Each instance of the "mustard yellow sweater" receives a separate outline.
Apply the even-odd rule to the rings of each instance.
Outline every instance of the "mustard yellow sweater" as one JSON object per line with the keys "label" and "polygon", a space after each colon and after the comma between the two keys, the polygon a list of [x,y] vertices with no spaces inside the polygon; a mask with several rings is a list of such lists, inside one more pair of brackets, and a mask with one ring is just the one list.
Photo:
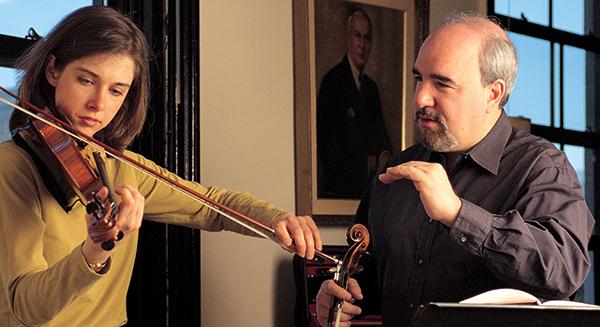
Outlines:
{"label": "mustard yellow sweater", "polygon": [[[10,140],[0,144],[0,326],[119,326],[126,322],[126,295],[132,272],[138,239],[137,232],[124,239],[112,256],[110,271],[103,275],[93,272],[84,261],[80,248],[87,236],[85,218],[85,208],[78,202],[68,214],[58,203],[47,189],[33,161],[27,153]],[[246,234],[250,232],[163,184],[114,159],[108,159],[107,164],[108,175],[112,177],[114,186],[129,185],[136,187],[146,198],[144,219],[213,231],[228,230]],[[139,155],[131,152],[125,153],[146,165],[158,170],[221,203],[254,218],[268,226],[281,210],[248,194],[212,187],[207,188],[199,184],[182,180]]]}

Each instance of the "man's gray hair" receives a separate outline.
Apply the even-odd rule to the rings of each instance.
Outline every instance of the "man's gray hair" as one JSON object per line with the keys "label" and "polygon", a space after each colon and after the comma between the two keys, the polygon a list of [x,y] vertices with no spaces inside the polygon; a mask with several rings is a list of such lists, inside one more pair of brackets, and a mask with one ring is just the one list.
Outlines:
{"label": "man's gray hair", "polygon": [[368,21],[370,32],[372,29],[372,23],[370,17],[361,9],[353,9],[350,13],[347,20],[347,32],[351,32],[352,28],[352,20],[355,18],[362,18]]}
{"label": "man's gray hair", "polygon": [[517,50],[506,34],[498,21],[493,17],[487,17],[480,14],[465,12],[451,14],[440,24],[440,28],[450,25],[457,24],[473,26],[481,33],[485,35],[480,52],[479,59],[479,63],[482,85],[486,86],[498,79],[502,79],[506,85],[506,91],[499,104],[502,109],[508,101],[509,96],[514,87],[518,66]]}

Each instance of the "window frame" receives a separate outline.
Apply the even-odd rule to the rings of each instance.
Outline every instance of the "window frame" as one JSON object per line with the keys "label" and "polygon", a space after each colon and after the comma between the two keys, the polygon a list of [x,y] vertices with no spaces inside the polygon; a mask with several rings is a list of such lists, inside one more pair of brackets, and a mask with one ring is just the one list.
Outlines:
{"label": "window frame", "polygon": [[16,61],[24,52],[27,49],[35,43],[35,40],[17,37],[9,35],[4,34],[0,34],[0,44],[2,44],[2,47],[0,47],[0,66],[11,68],[15,68]]}
{"label": "window frame", "polygon": [[[487,14],[496,18],[508,31],[550,42],[550,65],[549,69],[550,77],[550,126],[535,124],[531,124],[531,133],[544,138],[560,145],[562,151],[565,144],[585,147],[586,175],[586,192],[591,191],[591,197],[586,196],[594,216],[599,218],[600,206],[600,163],[593,158],[600,158],[600,133],[588,130],[584,132],[564,128],[564,97],[563,91],[565,87],[563,79],[564,69],[564,47],[569,46],[585,50],[589,53],[600,54],[600,39],[589,32],[585,36],[552,27],[553,1],[548,0],[548,26],[530,22],[526,20],[495,13],[495,0],[487,0]],[[596,226],[588,246],[593,255],[593,268],[594,298],[596,303],[600,303],[600,226],[600,222],[596,217]],[[586,121],[589,127],[591,121],[594,129],[600,132],[600,112],[590,112],[590,105],[586,103]],[[556,82],[560,93],[559,104],[555,104],[555,86]],[[559,126],[555,126],[555,109],[558,105]],[[558,74],[555,68],[555,55],[559,56]],[[559,48],[558,54],[554,53],[556,44]],[[557,80],[555,74],[559,75]],[[596,21],[599,17],[594,17]],[[588,73],[586,65],[586,74]],[[592,171],[588,173],[588,169]]]}

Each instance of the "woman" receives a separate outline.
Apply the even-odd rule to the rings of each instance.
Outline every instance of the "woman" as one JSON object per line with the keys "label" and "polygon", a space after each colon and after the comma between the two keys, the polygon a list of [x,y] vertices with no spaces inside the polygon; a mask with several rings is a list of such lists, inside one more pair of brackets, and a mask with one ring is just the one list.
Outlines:
{"label": "woman", "polygon": [[[57,192],[57,182],[28,146],[16,138],[0,144],[0,185],[3,195],[0,200],[0,326],[38,325],[51,326],[117,326],[126,323],[125,298],[132,271],[142,217],[160,222],[171,223],[212,231],[227,230],[251,234],[243,228],[165,185],[114,159],[106,160],[107,172],[115,188],[119,212],[114,222],[107,226],[95,223],[82,204]],[[24,70],[19,91],[21,97],[40,107],[47,107],[56,115],[65,119],[78,131],[124,152],[130,157],[192,188],[214,200],[272,227],[285,247],[294,247],[299,255],[311,258],[315,249],[322,249],[319,232],[311,218],[292,215],[250,195],[184,181],[137,154],[125,150],[142,128],[146,113],[149,90],[148,47],[140,30],[127,18],[107,7],[93,6],[75,11],[58,24],[46,39],[39,41],[22,59],[19,67]],[[20,127],[25,119],[23,113],[15,112],[11,118],[11,130]],[[114,240],[114,249],[107,251],[101,246],[106,239]],[[104,187],[99,194],[102,199],[106,198],[108,191]]]}

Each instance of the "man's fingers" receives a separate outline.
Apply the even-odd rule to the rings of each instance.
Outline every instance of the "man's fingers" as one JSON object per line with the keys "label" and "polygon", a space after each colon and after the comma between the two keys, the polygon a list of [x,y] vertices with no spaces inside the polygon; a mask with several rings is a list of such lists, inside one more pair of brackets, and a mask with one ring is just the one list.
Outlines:
{"label": "man's fingers", "polygon": [[354,299],[361,300],[363,299],[362,291],[357,281],[353,278],[349,278],[348,281],[348,291]]}
{"label": "man's fingers", "polygon": [[[334,296],[340,299],[345,300],[341,306],[340,317],[340,326],[350,326],[349,321],[356,315],[361,314],[361,309],[357,306],[354,305],[347,301],[353,302],[354,300],[349,292],[335,283],[333,280],[327,280],[321,284],[321,287],[316,298],[317,308],[316,306],[317,314],[317,319],[322,326],[325,326],[329,317],[329,312],[331,308],[332,300]],[[361,290],[355,280],[355,284],[354,288]]]}

